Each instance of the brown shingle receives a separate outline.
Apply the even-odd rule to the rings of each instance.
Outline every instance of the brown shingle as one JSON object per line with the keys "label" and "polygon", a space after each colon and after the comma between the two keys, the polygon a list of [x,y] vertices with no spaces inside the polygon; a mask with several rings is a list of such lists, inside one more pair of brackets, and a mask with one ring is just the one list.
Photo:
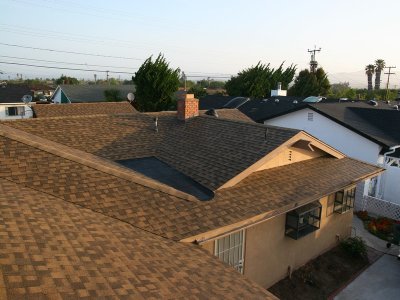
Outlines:
{"label": "brown shingle", "polygon": [[179,240],[242,221],[249,218],[265,213],[271,216],[294,207],[317,199],[353,183],[357,179],[380,172],[380,168],[348,158],[341,159],[329,158],[320,158],[254,173],[234,187],[217,191],[212,201],[187,201],[169,194],[87,166],[72,160],[69,160],[25,144],[6,138],[0,138],[0,147],[2,153],[0,160],[0,176],[21,184],[55,196],[101,213],[127,222],[135,226],[168,238]]}
{"label": "brown shingle", "polygon": [[176,115],[160,115],[158,122],[158,132],[156,132],[153,117],[140,113],[127,115],[108,115],[81,117],[34,119],[19,121],[9,121],[3,124],[37,135],[56,142],[112,160],[132,159],[142,157],[155,156],[211,190],[215,190],[273,150],[297,134],[298,130],[287,129],[240,121],[235,121],[207,116],[202,116],[190,119],[185,122],[177,120]]}
{"label": "brown shingle", "polygon": [[53,104],[47,105],[41,104],[33,105],[32,108],[36,118],[52,117],[78,116],[82,115],[89,116],[87,115],[108,114],[122,114],[135,113],[136,111],[130,103],[126,102],[100,102],[96,103],[83,103],[61,104]]}
{"label": "brown shingle", "polygon": [[0,271],[0,298],[5,299],[73,299],[89,297],[98,299],[104,297],[115,299],[130,298],[139,299],[182,298],[196,298],[275,299],[268,292],[245,278],[197,246],[173,242],[135,228],[125,223],[60,200],[50,195],[38,192],[3,179],[0,179]]}

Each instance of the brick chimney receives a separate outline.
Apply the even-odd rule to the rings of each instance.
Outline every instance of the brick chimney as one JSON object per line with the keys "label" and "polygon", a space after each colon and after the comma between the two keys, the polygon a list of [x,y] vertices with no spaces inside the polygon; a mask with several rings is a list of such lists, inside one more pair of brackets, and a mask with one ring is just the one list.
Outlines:
{"label": "brick chimney", "polygon": [[194,94],[184,94],[179,100],[178,98],[177,107],[177,116],[179,120],[186,120],[192,117],[198,116],[199,114],[199,100],[195,98],[194,99]]}

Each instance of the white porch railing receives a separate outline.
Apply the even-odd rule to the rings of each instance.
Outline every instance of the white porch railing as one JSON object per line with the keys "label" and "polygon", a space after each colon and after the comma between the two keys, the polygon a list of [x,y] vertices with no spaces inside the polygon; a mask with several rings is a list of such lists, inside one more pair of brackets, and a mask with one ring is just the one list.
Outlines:
{"label": "white porch railing", "polygon": [[396,220],[400,220],[400,205],[381,199],[369,196],[364,196],[357,200],[355,204],[355,211],[366,211],[373,214],[380,216],[387,217]]}

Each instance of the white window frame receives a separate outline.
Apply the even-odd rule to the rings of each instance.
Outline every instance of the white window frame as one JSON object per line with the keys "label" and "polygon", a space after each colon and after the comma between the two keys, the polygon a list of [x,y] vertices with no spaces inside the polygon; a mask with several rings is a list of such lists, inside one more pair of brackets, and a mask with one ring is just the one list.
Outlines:
{"label": "white window frame", "polygon": [[[23,106],[7,106],[5,110],[6,114],[6,116],[15,117],[20,116],[24,116],[25,114],[25,107]],[[16,110],[16,114],[14,115],[15,114],[10,115],[9,113],[9,109],[11,108]]]}
{"label": "white window frame", "polygon": [[245,243],[245,229],[238,231],[223,237],[214,241],[214,253],[219,259],[228,264],[232,266],[239,272],[242,274],[244,273],[245,244]]}

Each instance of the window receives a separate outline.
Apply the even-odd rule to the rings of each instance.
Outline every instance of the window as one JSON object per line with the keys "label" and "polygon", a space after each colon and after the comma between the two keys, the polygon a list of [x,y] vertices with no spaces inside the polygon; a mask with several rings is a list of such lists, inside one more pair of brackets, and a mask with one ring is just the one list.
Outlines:
{"label": "window", "polygon": [[18,106],[14,107],[6,107],[6,115],[9,116],[24,116],[25,114],[25,107],[21,106]]}
{"label": "window", "polygon": [[354,187],[344,190],[340,191],[335,194],[334,205],[334,212],[342,214],[348,211],[352,208],[354,207],[355,193],[356,190],[355,185]]}
{"label": "window", "polygon": [[313,232],[319,229],[320,227],[321,214],[322,208],[320,203],[318,201],[305,205],[287,213],[286,218],[285,234],[290,237],[296,240]]}
{"label": "window", "polygon": [[308,121],[313,121],[313,114],[314,113],[310,112],[308,114]]}
{"label": "window", "polygon": [[243,229],[241,231],[231,234],[225,237],[219,239],[215,241],[215,254],[219,259],[228,264],[232,266],[238,271],[243,274],[244,254],[244,245],[245,233]]}

